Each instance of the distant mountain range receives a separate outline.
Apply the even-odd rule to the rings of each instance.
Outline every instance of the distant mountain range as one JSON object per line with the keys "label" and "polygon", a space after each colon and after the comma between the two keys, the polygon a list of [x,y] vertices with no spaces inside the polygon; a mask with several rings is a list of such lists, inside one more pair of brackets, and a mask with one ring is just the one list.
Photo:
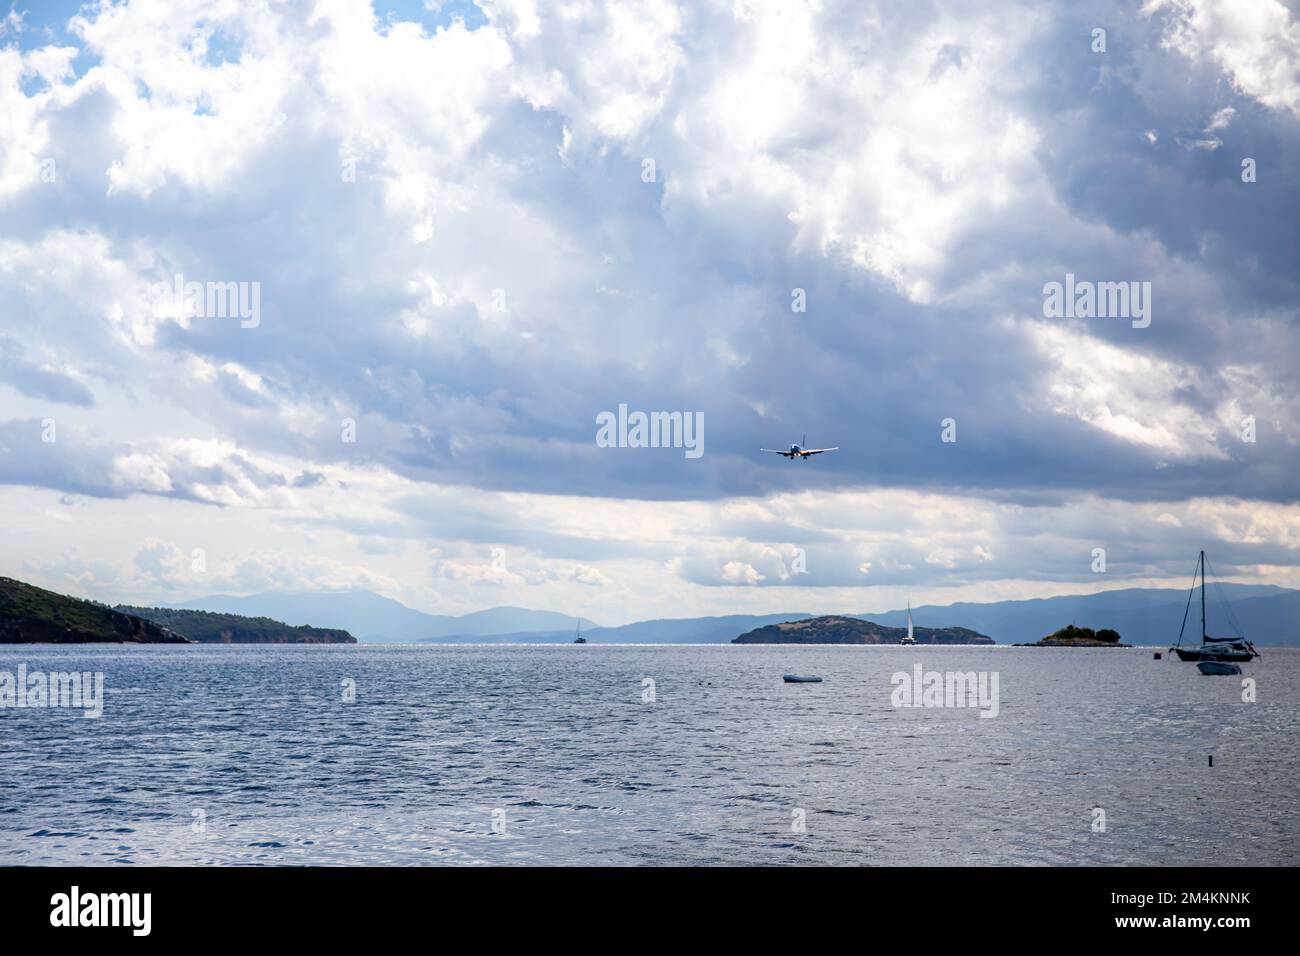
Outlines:
{"label": "distant mountain range", "polygon": [[[282,594],[272,592],[245,597],[215,596],[184,603],[181,607],[268,617],[289,623],[346,629],[364,643],[386,642],[489,643],[566,643],[573,640],[578,618],[556,612],[503,606],[460,616],[426,614],[366,590],[341,592]],[[913,607],[912,613],[918,627],[940,628],[964,627],[990,636],[998,643],[1032,643],[1068,624],[1117,630],[1126,644],[1168,645],[1176,641],[1189,593],[1180,589],[1128,588],[1081,595],[1029,600]],[[1272,585],[1210,584],[1207,603],[1210,634],[1233,634],[1227,611],[1256,645],[1300,645],[1300,591]],[[598,627],[584,617],[582,634],[591,643],[727,643],[743,633],[765,626],[815,617],[805,610],[770,614],[654,619],[613,627]],[[906,611],[843,615],[891,627],[904,627]],[[1185,640],[1199,641],[1199,593],[1192,601]]]}
{"label": "distant mountain range", "polygon": [[[344,629],[363,643],[410,643],[431,640],[472,640],[515,632],[557,632],[571,640],[578,623],[578,618],[555,612],[509,607],[498,607],[459,616],[429,614],[408,607],[397,601],[366,590],[333,592],[293,593],[266,592],[247,596],[215,595],[175,605],[162,606],[269,618],[289,624]],[[593,622],[583,619],[583,630],[596,627]]]}
{"label": "distant mountain range", "polygon": [[[1175,589],[1124,589],[1079,596],[1061,596],[1043,599],[914,607],[911,612],[918,626],[938,628],[964,627],[990,636],[998,643],[1033,643],[1070,623],[1098,630],[1108,628],[1118,631],[1126,644],[1168,645],[1176,641],[1187,602],[1187,592]],[[1245,635],[1261,646],[1300,646],[1300,591],[1264,585],[1211,584],[1207,606],[1208,629],[1212,635],[1234,634],[1221,596]],[[770,625],[813,618],[805,610],[775,614],[650,620],[616,627],[583,630],[589,643],[725,643],[745,632]],[[439,640],[537,643],[570,641],[572,632],[533,631],[476,637],[452,636]],[[906,610],[843,615],[891,627],[905,627]],[[1199,643],[1199,594],[1188,611],[1186,640]]]}
{"label": "distant mountain range", "polygon": [[[989,635],[999,643],[1032,643],[1068,624],[1099,629],[1108,628],[1119,632],[1124,643],[1169,646],[1177,640],[1185,609],[1187,613],[1187,632],[1183,638],[1199,644],[1200,632],[1199,591],[1188,608],[1188,591],[1175,589],[1123,589],[1085,595],[981,604],[971,603],[912,608],[915,623],[933,627],[964,626]],[[1256,645],[1300,645],[1300,591],[1268,585],[1211,584],[1207,592],[1207,630],[1214,636],[1233,635],[1232,619]],[[868,616],[879,623],[897,626],[905,622],[905,610]]]}
{"label": "distant mountain range", "polygon": [[[732,615],[712,617],[648,620],[615,627],[597,627],[590,631],[584,622],[583,636],[591,643],[727,643],[740,634],[759,627],[812,617],[815,615],[801,612],[761,615]],[[492,639],[497,642],[551,642],[565,639],[565,633],[534,631],[530,632],[498,635]],[[572,640],[571,632],[567,637]]]}
{"label": "distant mountain range", "polygon": [[[125,641],[146,642],[331,643],[377,643],[572,643],[579,619],[557,612],[502,606],[459,616],[427,614],[369,591],[258,594],[247,596],[216,595],[173,606],[112,608],[0,577],[0,643]],[[1067,625],[1118,631],[1125,644],[1168,646],[1175,641],[1186,613],[1186,642],[1199,643],[1200,600],[1182,589],[1129,589],[1029,600],[913,607],[917,635],[964,629],[1002,644],[1033,643]],[[1211,584],[1207,602],[1208,630],[1214,637],[1242,634],[1260,646],[1300,646],[1300,591],[1269,585]],[[583,618],[582,636],[591,644],[726,643],[754,631],[771,636],[772,626],[815,618],[805,611],[772,614],[658,619],[602,628]],[[887,643],[893,638],[884,632],[906,625],[905,610],[839,615],[822,620],[863,621]]]}

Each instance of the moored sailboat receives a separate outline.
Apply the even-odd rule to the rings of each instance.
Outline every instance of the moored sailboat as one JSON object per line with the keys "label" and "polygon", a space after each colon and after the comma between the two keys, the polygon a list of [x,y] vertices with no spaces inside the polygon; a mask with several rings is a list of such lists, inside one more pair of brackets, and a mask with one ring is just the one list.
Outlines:
{"label": "moored sailboat", "polygon": [[[1206,583],[1206,564],[1205,553],[1202,549],[1198,558],[1197,573],[1200,577],[1202,632],[1202,643],[1200,647],[1183,648],[1181,644],[1186,625],[1191,599],[1197,588],[1195,574],[1177,644],[1170,648],[1181,661],[1217,663],[1247,662],[1259,655],[1252,644],[1243,637],[1229,638],[1215,638],[1208,635],[1206,627],[1205,597]],[[1223,670],[1202,668],[1202,673],[1231,673]]]}

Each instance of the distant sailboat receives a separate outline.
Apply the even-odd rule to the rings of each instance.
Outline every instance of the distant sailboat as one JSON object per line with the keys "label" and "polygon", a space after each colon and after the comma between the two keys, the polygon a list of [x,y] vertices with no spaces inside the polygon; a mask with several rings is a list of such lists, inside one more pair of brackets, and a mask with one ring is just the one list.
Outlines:
{"label": "distant sailboat", "polygon": [[575,634],[574,644],[585,644],[587,643],[586,639],[581,636],[581,618],[579,617],[577,621],[577,628]]}
{"label": "distant sailboat", "polygon": [[917,641],[915,640],[913,622],[910,610],[910,598],[907,607],[907,636],[901,640],[901,644],[906,645],[916,645]]}
{"label": "distant sailboat", "polygon": [[[1194,575],[1182,626],[1177,644],[1172,649],[1181,661],[1218,663],[1245,662],[1260,656],[1251,643],[1243,638],[1216,638],[1208,636],[1206,629],[1205,595],[1206,585],[1206,565],[1205,552],[1201,550],[1196,571],[1200,576],[1202,631],[1202,645],[1198,648],[1182,648],[1181,644],[1192,597],[1196,589],[1196,575]],[[1202,669],[1202,673],[1222,674],[1232,672],[1215,668]]]}

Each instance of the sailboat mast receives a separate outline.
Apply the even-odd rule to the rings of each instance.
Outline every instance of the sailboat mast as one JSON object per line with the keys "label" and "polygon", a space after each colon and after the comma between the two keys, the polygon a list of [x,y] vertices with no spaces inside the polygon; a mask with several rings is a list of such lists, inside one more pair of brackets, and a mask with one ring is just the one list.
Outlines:
{"label": "sailboat mast", "polygon": [[1201,602],[1203,643],[1205,642],[1206,632],[1205,591],[1206,587],[1205,572],[1205,554],[1202,549],[1200,553],[1201,577]]}

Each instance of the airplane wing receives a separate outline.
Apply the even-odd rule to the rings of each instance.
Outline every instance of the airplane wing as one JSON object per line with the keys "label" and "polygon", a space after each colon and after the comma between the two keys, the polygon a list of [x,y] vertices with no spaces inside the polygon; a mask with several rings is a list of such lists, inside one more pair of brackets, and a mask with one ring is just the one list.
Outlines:
{"label": "airplane wing", "polygon": [[787,457],[792,457],[792,452],[772,449],[761,448],[760,451],[764,452],[775,453],[782,456]]}
{"label": "airplane wing", "polygon": [[838,446],[836,447],[817,449],[810,449],[804,450],[803,454],[810,455],[817,454],[839,450]]}

